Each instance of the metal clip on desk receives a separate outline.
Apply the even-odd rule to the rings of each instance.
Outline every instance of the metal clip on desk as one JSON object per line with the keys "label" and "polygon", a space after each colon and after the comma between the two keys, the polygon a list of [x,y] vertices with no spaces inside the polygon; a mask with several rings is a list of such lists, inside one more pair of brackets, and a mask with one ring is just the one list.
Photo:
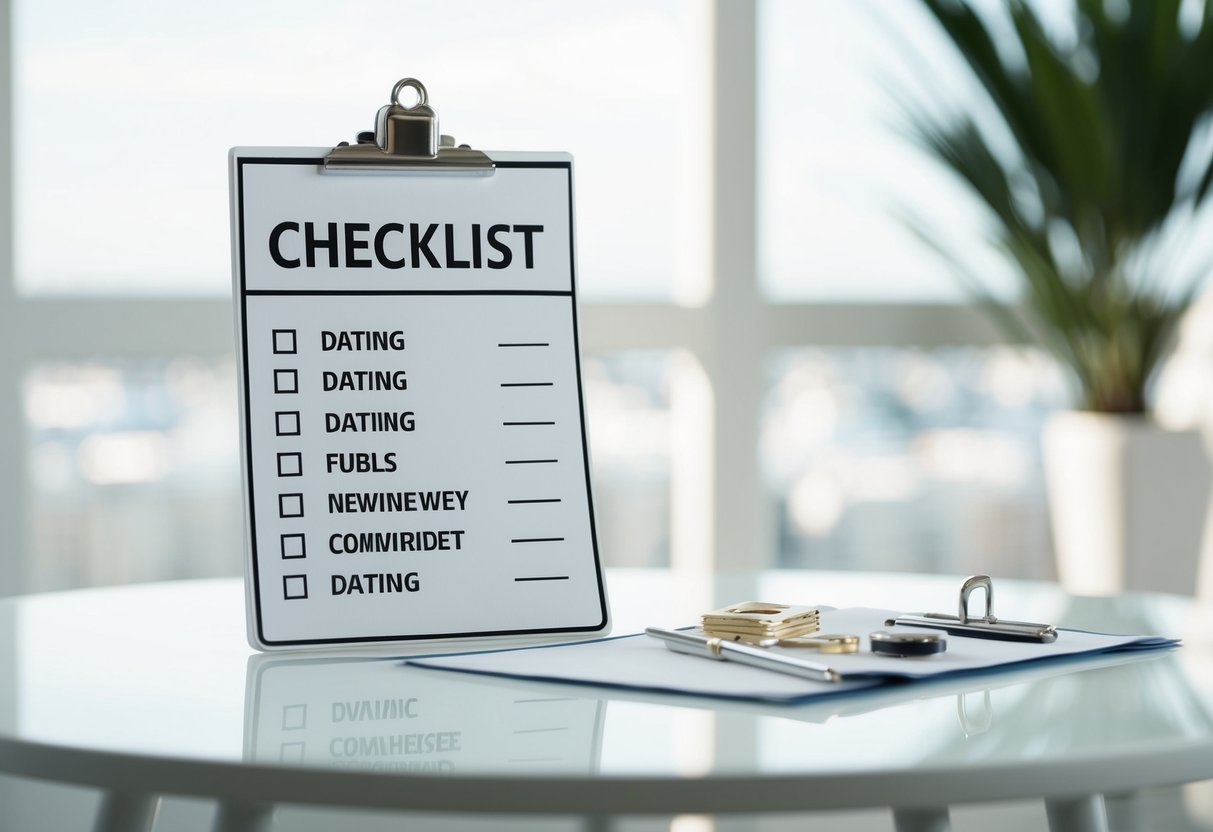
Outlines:
{"label": "metal clip on desk", "polygon": [[[465,145],[456,148],[454,138],[440,134],[437,115],[429,105],[427,91],[419,80],[407,77],[397,82],[392,91],[391,103],[378,110],[374,132],[359,133],[356,146],[343,141],[324,158],[324,170],[331,171],[463,172],[484,175],[493,174],[496,165],[488,156]],[[407,87],[417,92],[418,102],[410,108],[400,104],[400,93]]]}
{"label": "metal clip on desk", "polygon": [[[1057,631],[1053,625],[1027,622],[1000,620],[992,614],[992,582],[990,576],[978,575],[965,580],[960,590],[959,601],[959,612],[958,616],[936,613],[902,615],[886,621],[886,626],[902,625],[942,629],[952,635],[1014,641],[1049,643],[1057,640]],[[979,618],[968,616],[968,600],[973,591],[980,588],[985,590],[986,600],[985,616]]]}

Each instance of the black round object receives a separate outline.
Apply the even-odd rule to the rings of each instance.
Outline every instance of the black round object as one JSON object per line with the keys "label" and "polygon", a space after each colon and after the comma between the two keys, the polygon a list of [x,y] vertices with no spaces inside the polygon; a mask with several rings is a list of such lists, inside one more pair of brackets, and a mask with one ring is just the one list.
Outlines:
{"label": "black round object", "polygon": [[944,652],[946,648],[946,639],[941,633],[924,631],[883,630],[870,633],[869,637],[872,653],[901,657],[915,657],[932,655]]}

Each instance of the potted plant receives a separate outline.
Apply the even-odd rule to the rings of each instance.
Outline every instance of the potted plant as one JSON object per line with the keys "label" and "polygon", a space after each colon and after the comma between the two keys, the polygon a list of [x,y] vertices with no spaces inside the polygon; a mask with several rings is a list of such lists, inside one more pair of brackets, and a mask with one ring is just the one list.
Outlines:
{"label": "potted plant", "polygon": [[1087,0],[1050,8],[1069,19],[1047,25],[1031,4],[1015,0],[988,15],[956,0],[921,0],[998,118],[988,119],[906,103],[910,137],[965,183],[989,215],[992,242],[1014,268],[1022,290],[1014,300],[997,299],[932,230],[912,221],[916,233],[951,260],[977,298],[1013,340],[1040,346],[1066,368],[1075,383],[1078,409],[1055,415],[1044,428],[1043,449],[1059,574],[1068,589],[1083,594],[1129,588],[1192,591],[1209,481],[1207,458],[1198,432],[1166,432],[1150,417],[1149,388],[1206,269],[1182,267],[1213,180],[1213,2],[1191,15],[1178,0],[1133,0],[1118,4]]}

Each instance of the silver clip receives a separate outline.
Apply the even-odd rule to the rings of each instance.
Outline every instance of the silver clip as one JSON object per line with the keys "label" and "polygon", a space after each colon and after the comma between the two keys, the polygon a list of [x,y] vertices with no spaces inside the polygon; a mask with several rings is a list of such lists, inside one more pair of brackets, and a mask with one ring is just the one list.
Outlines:
{"label": "silver clip", "polygon": [[[429,104],[427,91],[421,82],[410,77],[397,82],[392,91],[390,104],[384,106],[377,113],[374,133],[360,133],[357,145],[342,142],[324,158],[325,171],[447,171],[489,174],[494,172],[495,164],[487,155],[466,146],[455,147],[453,138],[439,134],[438,117]],[[399,95],[406,89],[415,90],[418,100],[413,106],[403,106]]]}
{"label": "silver clip", "polygon": [[960,724],[966,738],[987,732],[993,724],[993,710],[991,693],[989,689],[983,689],[982,705],[976,718],[970,714],[968,705],[969,693],[961,693],[957,695],[957,711]]}
{"label": "silver clip", "polygon": [[[903,625],[942,629],[953,635],[1016,641],[1028,641],[1046,643],[1054,642],[1058,636],[1054,625],[1027,622],[1000,620],[993,615],[992,579],[985,575],[977,575],[965,580],[960,590],[958,615],[931,613],[899,616],[886,622],[886,626]],[[969,598],[975,589],[985,589],[986,614],[979,618],[970,615],[968,609]]]}

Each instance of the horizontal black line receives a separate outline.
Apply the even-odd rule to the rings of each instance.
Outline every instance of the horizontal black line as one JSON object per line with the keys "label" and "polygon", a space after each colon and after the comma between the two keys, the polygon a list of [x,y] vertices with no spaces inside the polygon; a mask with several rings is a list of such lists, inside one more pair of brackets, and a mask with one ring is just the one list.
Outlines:
{"label": "horizontal black line", "polygon": [[248,164],[259,164],[280,165],[284,164],[307,165],[322,165],[324,161],[323,157],[319,158],[297,157],[237,157],[238,163],[242,166]]}
{"label": "horizontal black line", "polygon": [[[239,164],[279,164],[320,165],[324,164],[324,158],[294,157],[278,157],[242,156],[237,158]],[[571,161],[512,161],[494,160],[494,167],[501,169],[513,168],[522,169],[571,169]]]}
{"label": "horizontal black line", "polygon": [[531,464],[554,463],[559,461],[556,459],[533,459],[531,460],[506,460],[504,464]]}
{"label": "horizontal black line", "polygon": [[557,423],[554,421],[507,421],[502,423],[503,426],[553,426]]}
{"label": "horizontal black line", "polygon": [[559,169],[571,169],[571,162],[567,161],[496,161],[495,159],[494,163],[497,168],[519,168],[538,169],[542,168]]}
{"label": "horizontal black line", "polygon": [[525,734],[566,731],[569,730],[569,726],[560,726],[556,727],[539,728],[527,729],[518,729],[513,731],[514,734]]}
{"label": "horizontal black line", "polygon": [[514,704],[542,703],[553,702],[559,702],[576,701],[576,699],[572,697],[564,697],[560,698],[533,698],[514,700]]}
{"label": "horizontal black line", "polygon": [[250,289],[245,291],[244,295],[269,296],[479,296],[572,296],[572,291],[548,290],[286,290]]}
{"label": "horizontal black line", "polygon": [[549,503],[557,503],[562,501],[562,498],[535,498],[533,499],[515,499],[506,501],[509,504],[526,504]]}
{"label": "horizontal black line", "polygon": [[497,346],[502,348],[515,347],[547,347],[551,344],[547,342],[520,342],[518,343],[498,343]]}
{"label": "horizontal black line", "polygon": [[538,576],[534,577],[516,577],[514,582],[552,581],[568,580],[570,576]]}
{"label": "horizontal black line", "polygon": [[547,538],[533,538],[511,539],[511,543],[522,543],[545,542],[560,542],[566,539],[562,537],[549,537]]}
{"label": "horizontal black line", "polygon": [[554,382],[523,382],[519,383],[501,383],[500,386],[504,388],[523,387],[549,387],[554,386]]}

